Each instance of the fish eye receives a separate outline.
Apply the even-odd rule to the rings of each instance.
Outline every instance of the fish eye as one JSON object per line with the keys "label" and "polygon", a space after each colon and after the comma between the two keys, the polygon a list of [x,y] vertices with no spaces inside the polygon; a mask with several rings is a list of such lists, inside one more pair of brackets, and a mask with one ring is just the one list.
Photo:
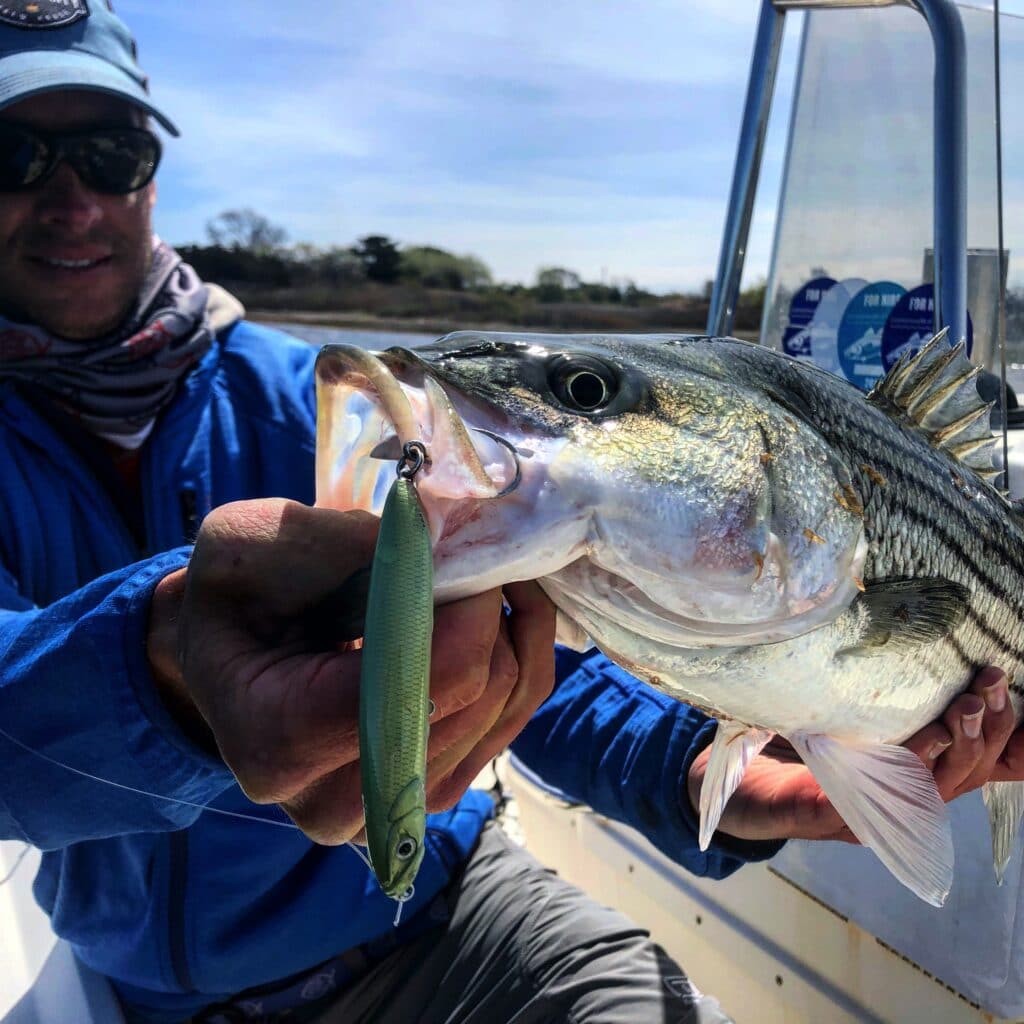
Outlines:
{"label": "fish eye", "polygon": [[603,378],[589,370],[583,370],[571,375],[565,382],[565,391],[575,404],[584,410],[591,411],[605,404],[610,396],[610,392],[607,384]]}
{"label": "fish eye", "polygon": [[614,370],[596,360],[571,358],[556,360],[549,372],[549,383],[557,399],[568,408],[585,413],[594,413],[604,409],[615,397],[619,389],[618,377]]}
{"label": "fish eye", "polygon": [[395,854],[399,860],[407,860],[411,858],[415,852],[417,847],[415,840],[407,836],[400,840],[395,849]]}

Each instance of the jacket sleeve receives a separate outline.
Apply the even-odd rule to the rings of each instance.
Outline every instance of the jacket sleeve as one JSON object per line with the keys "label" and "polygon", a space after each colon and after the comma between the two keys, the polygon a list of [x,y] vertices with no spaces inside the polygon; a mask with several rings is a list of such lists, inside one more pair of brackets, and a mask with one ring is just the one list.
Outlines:
{"label": "jacket sleeve", "polygon": [[556,689],[512,746],[515,753],[542,780],[601,813],[636,828],[662,852],[697,875],[724,878],[746,862],[770,858],[783,846],[778,842],[746,842],[716,838],[706,852],[698,849],[698,822],[686,794],[686,778],[692,762],[714,736],[715,723],[704,714],[645,685],[595,651],[581,654],[559,647],[556,653]]}
{"label": "jacket sleeve", "polygon": [[0,570],[0,838],[19,838],[48,851],[83,840],[136,832],[178,829],[192,823],[204,806],[233,782],[227,766],[193,746],[171,719],[157,693],[145,654],[150,596],[160,578],[188,563],[189,548],[181,548],[111,573],[44,608],[34,607],[18,590],[9,572]]}

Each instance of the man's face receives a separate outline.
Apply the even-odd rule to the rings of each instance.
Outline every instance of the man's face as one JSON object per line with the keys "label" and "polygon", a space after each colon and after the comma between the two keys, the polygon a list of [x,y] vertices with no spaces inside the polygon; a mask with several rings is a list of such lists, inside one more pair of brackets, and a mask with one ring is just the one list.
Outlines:
{"label": "man's face", "polygon": [[[0,192],[0,312],[13,320],[35,324],[67,339],[92,339],[117,328],[134,303],[151,261],[151,214],[156,194],[154,183],[128,195],[106,195],[87,188],[65,160],[44,183],[20,192]],[[126,101],[95,92],[69,90],[38,95],[0,110],[0,120],[42,130],[75,130],[98,126],[143,125],[143,112]]]}

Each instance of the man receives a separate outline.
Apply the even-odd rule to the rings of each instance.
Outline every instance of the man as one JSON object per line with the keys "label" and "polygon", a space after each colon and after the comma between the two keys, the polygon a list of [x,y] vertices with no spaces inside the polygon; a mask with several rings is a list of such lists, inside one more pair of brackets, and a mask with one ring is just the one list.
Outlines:
{"label": "man", "polygon": [[[694,810],[713,722],[643,687],[598,655],[553,654],[554,611],[533,583],[507,587],[508,616],[496,591],[437,609],[433,653],[427,857],[400,919],[348,841],[362,830],[355,719],[359,653],[339,643],[358,600],[345,583],[371,560],[376,524],[369,516],[311,509],[314,412],[310,348],[245,321],[231,296],[200,281],[150,229],[160,145],[147,118],[177,132],[149,98],[127,29],[100,0],[0,4],[0,441],[0,836],[30,841],[45,851],[35,895],[80,958],[110,978],[131,1020],[445,1021],[574,1020],[581,1022],[725,1020],[712,1001],[661,980],[682,971],[637,928],[551,876],[489,826],[490,797],[465,790],[479,769],[521,732],[517,750],[545,778],[641,831],[693,871],[719,877],[775,851],[784,836],[849,838],[804,767],[778,752],[755,761],[708,853],[698,852]],[[1019,771],[1019,747],[1001,675],[983,671],[972,690],[908,744],[933,767],[944,797]]]}

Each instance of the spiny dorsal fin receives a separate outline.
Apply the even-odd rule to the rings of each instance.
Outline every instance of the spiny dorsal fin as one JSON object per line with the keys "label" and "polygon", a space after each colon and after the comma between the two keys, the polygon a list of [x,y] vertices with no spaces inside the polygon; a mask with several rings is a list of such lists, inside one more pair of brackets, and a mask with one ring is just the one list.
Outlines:
{"label": "spiny dorsal fin", "polygon": [[984,402],[977,390],[975,380],[980,370],[967,359],[963,340],[951,348],[948,343],[948,327],[936,334],[915,356],[901,358],[868,394],[868,400],[907,421],[927,436],[935,446],[944,449],[966,466],[983,475],[993,470],[992,450],[995,440],[990,428],[991,403]]}

